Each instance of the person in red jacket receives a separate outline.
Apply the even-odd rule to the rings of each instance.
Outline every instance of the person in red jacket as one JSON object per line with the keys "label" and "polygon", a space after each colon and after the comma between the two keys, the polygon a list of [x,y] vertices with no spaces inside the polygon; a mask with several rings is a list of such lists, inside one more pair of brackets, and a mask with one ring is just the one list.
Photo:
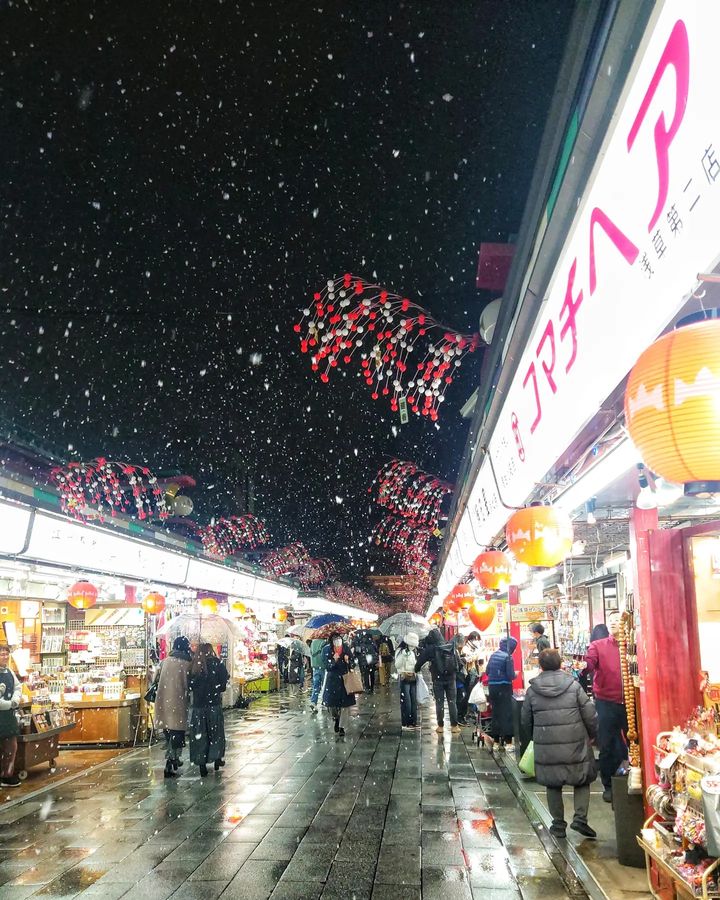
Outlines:
{"label": "person in red jacket", "polygon": [[598,717],[598,738],[600,774],[603,785],[603,801],[612,802],[611,780],[620,765],[627,757],[627,744],[624,736],[627,731],[627,715],[624,701],[619,649],[617,639],[620,629],[620,615],[614,614],[607,619],[611,636],[593,642],[589,645],[586,657],[586,673],[593,673],[593,694]]}

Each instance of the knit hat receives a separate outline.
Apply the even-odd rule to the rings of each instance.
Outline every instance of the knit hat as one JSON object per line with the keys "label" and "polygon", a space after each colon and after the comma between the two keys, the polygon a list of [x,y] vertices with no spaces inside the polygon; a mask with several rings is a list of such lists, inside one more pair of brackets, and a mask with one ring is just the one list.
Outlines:
{"label": "knit hat", "polygon": [[405,636],[404,640],[408,647],[417,648],[419,644],[419,639],[417,633],[413,632],[408,632]]}

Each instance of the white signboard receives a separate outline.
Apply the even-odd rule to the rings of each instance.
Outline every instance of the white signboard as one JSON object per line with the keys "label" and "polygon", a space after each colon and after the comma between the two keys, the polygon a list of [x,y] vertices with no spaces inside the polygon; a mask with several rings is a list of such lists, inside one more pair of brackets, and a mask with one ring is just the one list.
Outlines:
{"label": "white signboard", "polygon": [[24,545],[31,513],[30,508],[18,506],[3,501],[0,505],[0,554],[14,555],[20,553]]}
{"label": "white signboard", "polygon": [[186,586],[201,590],[205,590],[246,597],[252,596],[256,580],[251,574],[240,572],[228,567],[218,564],[191,559],[189,563],[187,577],[185,581]]}
{"label": "white signboard", "polygon": [[144,543],[63,518],[55,517],[38,511],[35,517],[28,549],[22,556],[42,561],[95,570],[132,578],[180,585],[184,582],[188,565],[188,558]]}
{"label": "white signboard", "polygon": [[[655,339],[682,306],[699,273],[712,270],[720,252],[720,112],[715,96],[720,79],[720,54],[716,46],[720,27],[720,2],[669,0],[655,11],[554,274],[534,333],[525,351],[489,445],[502,499],[511,506],[520,506],[612,390],[622,381],[642,351]],[[437,587],[443,597],[467,569],[467,563],[502,527],[510,512],[502,505],[489,464],[485,459],[467,503],[472,528],[460,527]]]}

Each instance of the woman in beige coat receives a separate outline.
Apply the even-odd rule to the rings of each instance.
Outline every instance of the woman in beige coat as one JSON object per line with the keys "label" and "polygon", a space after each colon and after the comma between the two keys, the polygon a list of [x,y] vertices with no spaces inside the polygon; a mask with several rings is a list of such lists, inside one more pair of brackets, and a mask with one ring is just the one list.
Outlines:
{"label": "woman in beige coat", "polygon": [[165,778],[177,777],[177,768],[183,764],[181,758],[188,722],[189,700],[189,689],[188,684],[191,662],[190,643],[186,637],[180,636],[174,640],[172,653],[162,662],[160,667],[154,713],[155,727],[163,729],[166,745],[165,755],[166,761],[164,773]]}

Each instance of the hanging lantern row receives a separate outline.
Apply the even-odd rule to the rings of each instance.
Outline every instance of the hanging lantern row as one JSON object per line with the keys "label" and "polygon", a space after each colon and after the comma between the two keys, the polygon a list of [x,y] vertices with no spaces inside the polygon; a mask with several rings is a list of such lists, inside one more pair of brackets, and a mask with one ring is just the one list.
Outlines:
{"label": "hanging lantern row", "polygon": [[479,554],[472,566],[473,576],[481,587],[486,590],[505,591],[510,584],[512,577],[512,561],[508,555],[501,551],[491,550]]}
{"label": "hanging lantern row", "polygon": [[410,519],[415,525],[425,525],[435,530],[438,526],[442,502],[453,490],[453,486],[447,482],[420,469],[412,462],[393,459],[380,470],[375,480],[369,489],[369,494],[376,490],[376,502],[397,516]]}
{"label": "hanging lantern row", "polygon": [[350,274],[345,274],[342,278],[331,280],[313,296],[312,304],[303,310],[302,321],[293,327],[300,336],[300,350],[310,356],[312,370],[319,373],[320,380],[327,383],[333,371],[341,365],[358,364],[358,373],[371,390],[372,399],[387,398],[393,412],[399,411],[401,400],[415,413],[436,420],[447,389],[466,354],[474,352],[482,342],[478,334],[464,335],[441,325],[424,309],[408,299]]}
{"label": "hanging lantern row", "polygon": [[556,507],[537,505],[518,510],[509,519],[506,526],[506,540],[508,548],[518,562],[529,566],[551,568],[563,561],[571,554],[573,539],[573,526],[569,515]]}
{"label": "hanging lantern row", "polygon": [[286,621],[288,617],[288,613],[285,609],[279,608],[274,613],[274,618],[277,622],[282,623]]}
{"label": "hanging lantern row", "polygon": [[85,610],[92,607],[96,604],[98,596],[98,588],[89,582],[85,581],[80,581],[72,585],[68,592],[67,598],[67,602],[76,609],[81,610]]}
{"label": "hanging lantern row", "polygon": [[205,552],[211,555],[225,559],[239,552],[252,550],[267,542],[269,538],[264,522],[249,512],[240,516],[232,516],[228,518],[220,518],[214,524],[203,526],[197,530],[202,541]]}
{"label": "hanging lantern row", "polygon": [[217,600],[211,597],[204,597],[199,599],[198,605],[201,615],[213,615],[217,614],[218,608],[218,604]]}
{"label": "hanging lantern row", "polygon": [[164,611],[166,607],[166,599],[162,594],[155,592],[150,592],[143,598],[141,606],[144,612],[150,615],[157,615]]}
{"label": "hanging lantern row", "polygon": [[247,611],[247,607],[243,602],[239,601],[234,601],[231,606],[231,611],[237,615],[241,616],[245,615]]}
{"label": "hanging lantern row", "polygon": [[[625,397],[625,412],[628,431],[646,466],[668,482],[685,485],[685,494],[706,497],[720,492],[720,324],[720,319],[714,317],[682,326],[662,336],[641,354],[628,379]],[[717,311],[703,314],[717,316]]]}
{"label": "hanging lantern row", "polygon": [[102,457],[86,462],[72,462],[63,467],[55,467],[49,477],[58,488],[62,510],[82,522],[95,518],[102,521],[107,517],[123,513],[141,520],[166,519],[168,515],[163,491],[158,485],[157,479],[148,468],[120,462],[109,461]]}

